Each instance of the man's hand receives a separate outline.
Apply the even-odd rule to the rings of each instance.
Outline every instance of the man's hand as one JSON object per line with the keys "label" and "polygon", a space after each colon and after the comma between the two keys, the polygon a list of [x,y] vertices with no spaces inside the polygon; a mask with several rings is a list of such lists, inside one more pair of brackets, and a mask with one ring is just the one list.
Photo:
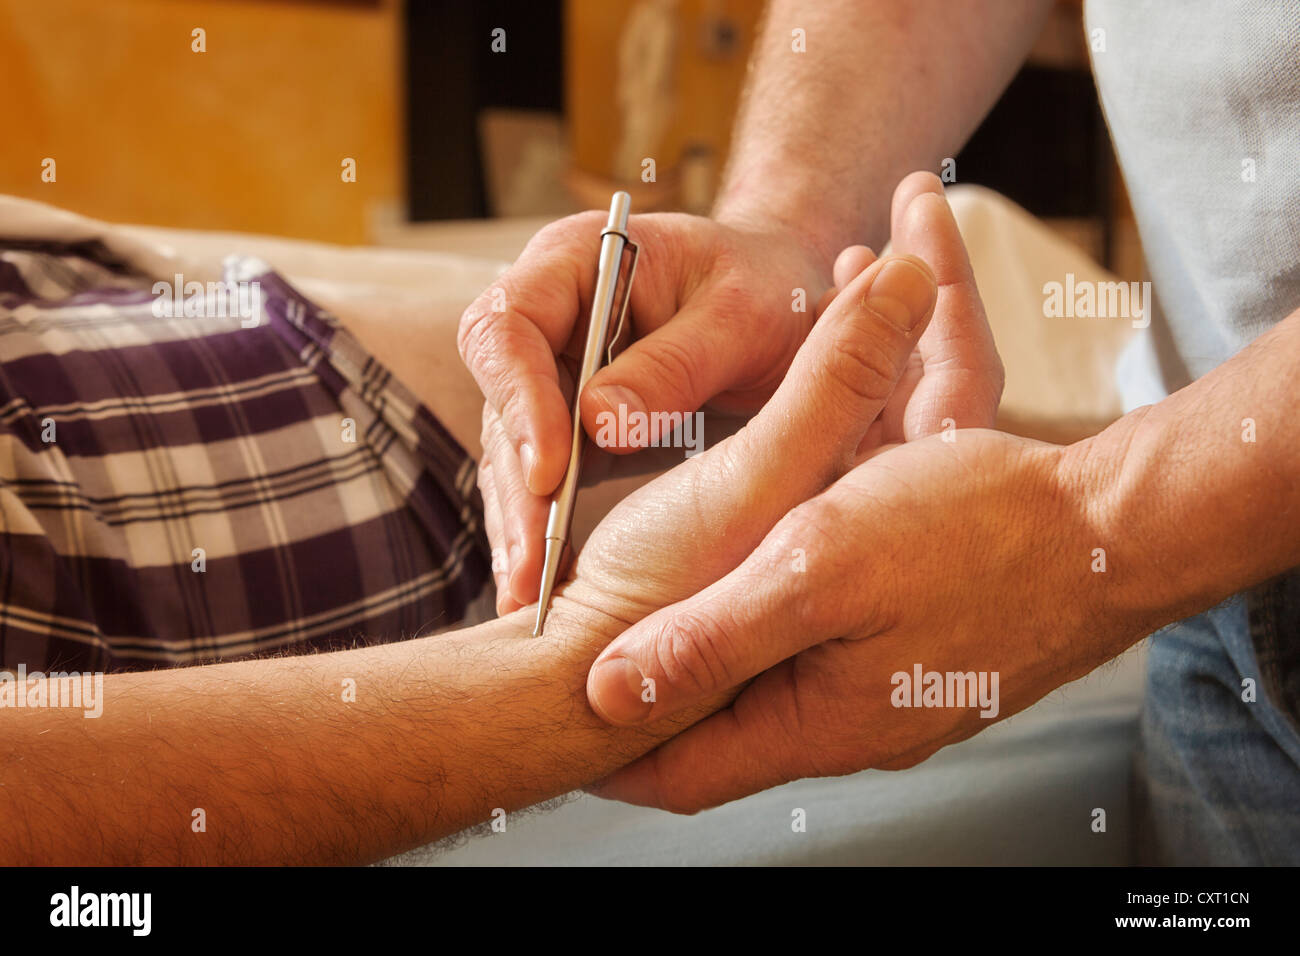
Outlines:
{"label": "man's hand", "polygon": [[816,495],[851,466],[871,426],[888,402],[932,313],[937,284],[925,263],[912,257],[889,257],[864,268],[818,322],[772,400],[735,435],[675,467],[622,500],[597,527],[576,559],[573,576],[556,594],[602,613],[622,625],[608,630],[611,637],[652,612],[694,594],[736,568],[791,507]]}
{"label": "man's hand", "polygon": [[[720,412],[752,413],[771,395],[814,320],[813,306],[831,282],[831,265],[787,230],[738,219],[730,223],[680,214],[634,215],[628,233],[643,248],[629,302],[634,343],[595,376],[581,398],[582,421],[591,437],[598,433],[600,412],[694,412],[707,403]],[[480,479],[492,547],[508,555],[508,572],[498,575],[498,609],[502,614],[536,599],[543,553],[542,542],[548,499],[565,473],[572,429],[566,396],[570,372],[582,350],[604,213],[590,212],[562,219],[539,232],[509,271],[465,310],[458,338],[461,354],[486,397]]]}
{"label": "man's hand", "polygon": [[[1058,448],[986,430],[963,430],[950,443],[941,435],[884,450],[860,465],[820,496],[794,509],[738,569],[697,595],[647,617],[622,635],[599,658],[589,679],[589,699],[602,717],[623,725],[668,715],[697,698],[753,679],[732,704],[598,785],[597,794],[678,811],[695,811],[801,777],[843,774],[867,768],[903,769],[1027,706],[1061,684],[1084,674],[1142,636],[1147,622],[1095,613],[1107,575],[1092,573],[1097,533]],[[899,707],[914,700],[910,682],[918,665],[925,671],[985,674],[983,685],[997,692],[991,705]],[[645,702],[643,684],[654,688],[654,702]],[[907,674],[907,689],[892,675]]]}
{"label": "man's hand", "polygon": [[[861,465],[823,494],[793,510],[749,557],[722,581],[680,604],[647,617],[605,649],[588,679],[589,701],[611,723],[636,723],[757,677],[732,706],[604,783],[603,794],[691,810],[803,775],[903,765],[980,728],[953,711],[880,721],[890,707],[890,675],[920,662],[927,669],[954,670],[967,649],[954,644],[924,657],[938,615],[952,616],[968,587],[978,600],[1005,601],[1007,592],[972,586],[969,577],[983,569],[993,577],[1011,554],[1032,592],[1032,572],[1021,567],[1028,534],[1043,533],[1049,546],[1059,541],[1040,527],[1080,527],[1083,517],[1071,513],[1056,482],[1055,448],[973,429],[992,426],[1003,378],[966,253],[937,179],[914,173],[896,191],[891,224],[898,251],[917,253],[935,268],[939,289],[935,314],[895,389],[857,446]],[[1012,682],[1002,715],[1027,705],[1066,678],[1072,662],[1058,654],[1028,681]],[[961,520],[970,531],[970,564],[953,565],[955,543],[944,538]],[[870,257],[868,250],[850,248],[835,265],[837,282]],[[1025,620],[1016,609],[1008,621],[991,621],[1000,648]],[[778,451],[788,469],[798,472],[804,446],[794,440]],[[901,645],[879,638],[884,625],[901,627]],[[880,669],[899,648],[917,658]],[[976,670],[1012,669],[1009,663],[991,659]],[[806,399],[815,404],[834,400],[833,394],[812,392]],[[1017,494],[1029,502],[1023,513],[1013,511]],[[974,631],[974,657],[986,632]],[[949,604],[938,602],[940,586],[948,588]],[[881,447],[903,441],[917,443],[888,451]],[[986,536],[1003,548],[978,547]],[[1018,667],[1039,666],[1020,654]],[[844,293],[827,305],[832,315]],[[1085,573],[1091,549],[1080,556]],[[772,516],[757,514],[759,528]]]}
{"label": "man's hand", "polygon": [[[1061,448],[985,430],[964,430],[867,452],[864,462],[820,496],[792,511],[745,563],[706,591],[645,618],[606,648],[588,677],[588,700],[606,719],[625,724],[668,714],[714,686],[744,687],[734,703],[595,787],[601,795],[683,811],[700,809],[802,776],[907,767],[1080,676],[1158,628],[1196,613],[1300,563],[1295,490],[1300,484],[1296,418],[1285,384],[1296,376],[1299,309],[1224,364],[1158,404],[1137,409],[1092,438]],[[998,674],[997,714],[972,708],[896,706],[916,697],[895,675],[916,673]],[[628,692],[652,680],[655,700]],[[927,336],[942,324],[937,311]]]}
{"label": "man's hand", "polygon": [[[787,368],[812,319],[822,313],[839,289],[829,288],[817,303],[817,260],[787,233],[726,226],[691,216],[635,216],[635,233],[648,247],[632,293],[633,320],[647,336],[595,377],[581,403],[585,425],[594,435],[600,411],[616,411],[619,399],[609,402],[593,397],[609,383],[632,382],[653,410],[693,410],[706,400],[721,411],[752,411],[768,396]],[[460,336],[462,351],[486,395],[479,480],[490,542],[509,558],[497,576],[499,614],[536,600],[548,495],[562,476],[570,428],[553,348],[581,349],[572,321],[588,299],[600,221],[597,213],[566,219],[539,233],[514,268],[466,312]],[[891,221],[896,250],[923,258],[937,273],[939,322],[921,338],[879,420],[864,439],[864,448],[948,428],[992,424],[1002,385],[1002,372],[960,238],[936,176],[916,172],[895,190]],[[833,268],[833,281],[842,288],[876,260],[870,249],[858,245],[843,250]],[[528,478],[524,461],[534,470],[544,434],[546,446],[557,450],[541,481]],[[817,307],[808,313],[791,311],[796,287]],[[505,295],[506,312],[489,312]],[[512,310],[508,289],[521,295]]]}

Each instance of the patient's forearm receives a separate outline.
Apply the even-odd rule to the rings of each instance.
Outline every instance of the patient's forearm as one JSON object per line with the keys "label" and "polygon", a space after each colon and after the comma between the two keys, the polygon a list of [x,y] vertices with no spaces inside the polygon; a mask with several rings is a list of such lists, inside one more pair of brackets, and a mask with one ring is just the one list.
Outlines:
{"label": "patient's forearm", "polygon": [[[831,258],[848,244],[867,243],[878,249],[887,237],[889,196],[902,177],[917,168],[938,171],[941,159],[954,155],[1013,76],[1039,30],[1050,3],[1040,0],[828,0],[814,4],[796,0],[771,0],[756,50],[716,214],[722,217],[772,215]],[[805,52],[796,52],[794,30],[801,30]]]}
{"label": "patient's forearm", "polygon": [[[562,597],[557,599],[543,638],[531,638],[528,612],[443,636],[340,652],[106,677],[102,717],[90,719],[73,709],[5,709],[0,721],[0,864],[324,863],[373,861],[486,820],[495,807],[511,811],[566,792],[604,775],[649,749],[677,728],[661,726],[647,731],[614,729],[597,719],[587,705],[584,688],[588,667],[611,634],[608,621]],[[206,832],[195,832],[200,809]]]}

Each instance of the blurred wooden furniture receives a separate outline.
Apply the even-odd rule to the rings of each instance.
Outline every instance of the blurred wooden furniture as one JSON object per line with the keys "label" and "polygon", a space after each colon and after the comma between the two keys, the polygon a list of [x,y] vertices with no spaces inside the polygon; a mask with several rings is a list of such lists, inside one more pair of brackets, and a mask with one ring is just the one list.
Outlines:
{"label": "blurred wooden furniture", "polygon": [[[636,0],[615,4],[602,0],[567,0],[565,9],[566,53],[566,115],[571,155],[569,186],[586,205],[606,206],[611,188],[628,188],[638,209],[675,207],[698,211],[711,200],[712,186],[722,169],[750,52],[764,5],[763,0]],[[641,182],[643,159],[655,159],[655,183]],[[641,131],[628,128],[640,121]]]}
{"label": "blurred wooden furniture", "polygon": [[[637,208],[707,211],[725,162],[748,59],[765,5],[761,0],[565,0],[565,109],[570,155],[566,184],[581,206],[602,207],[613,187],[630,190]],[[1023,70],[957,158],[957,182],[990,185],[1019,202],[1063,236],[1128,279],[1140,277],[1141,258],[1131,214],[1096,100],[1084,27],[1082,0],[1058,0]],[[655,182],[641,182],[642,161],[655,159]]]}

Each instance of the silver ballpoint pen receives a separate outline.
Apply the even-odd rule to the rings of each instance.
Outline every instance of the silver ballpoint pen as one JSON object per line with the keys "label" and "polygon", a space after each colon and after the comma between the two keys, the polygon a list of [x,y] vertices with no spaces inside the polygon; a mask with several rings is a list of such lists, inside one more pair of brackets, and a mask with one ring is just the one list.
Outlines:
{"label": "silver ballpoint pen", "polygon": [[[627,235],[631,197],[624,191],[613,193],[607,223],[602,231],[597,274],[583,356],[572,400],[572,436],[569,460],[564,478],[551,503],[545,534],[545,551],[534,637],[541,637],[564,551],[568,541],[580,476],[584,447],[584,434],[580,416],[579,397],[590,379],[606,362],[612,361],[614,349],[624,326],[639,248]],[[623,284],[616,326],[610,329],[624,256],[628,250],[631,254],[627,277]]]}

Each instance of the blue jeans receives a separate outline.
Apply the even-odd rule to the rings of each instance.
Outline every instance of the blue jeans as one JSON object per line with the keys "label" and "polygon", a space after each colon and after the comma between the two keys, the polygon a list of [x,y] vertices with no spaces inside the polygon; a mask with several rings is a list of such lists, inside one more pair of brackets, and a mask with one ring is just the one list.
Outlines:
{"label": "blue jeans", "polygon": [[[1144,864],[1300,864],[1300,569],[1234,597],[1212,610],[1159,631],[1151,638],[1147,683],[1134,785],[1134,828],[1137,862]],[[1254,701],[1247,699],[1246,678],[1254,681]]]}

